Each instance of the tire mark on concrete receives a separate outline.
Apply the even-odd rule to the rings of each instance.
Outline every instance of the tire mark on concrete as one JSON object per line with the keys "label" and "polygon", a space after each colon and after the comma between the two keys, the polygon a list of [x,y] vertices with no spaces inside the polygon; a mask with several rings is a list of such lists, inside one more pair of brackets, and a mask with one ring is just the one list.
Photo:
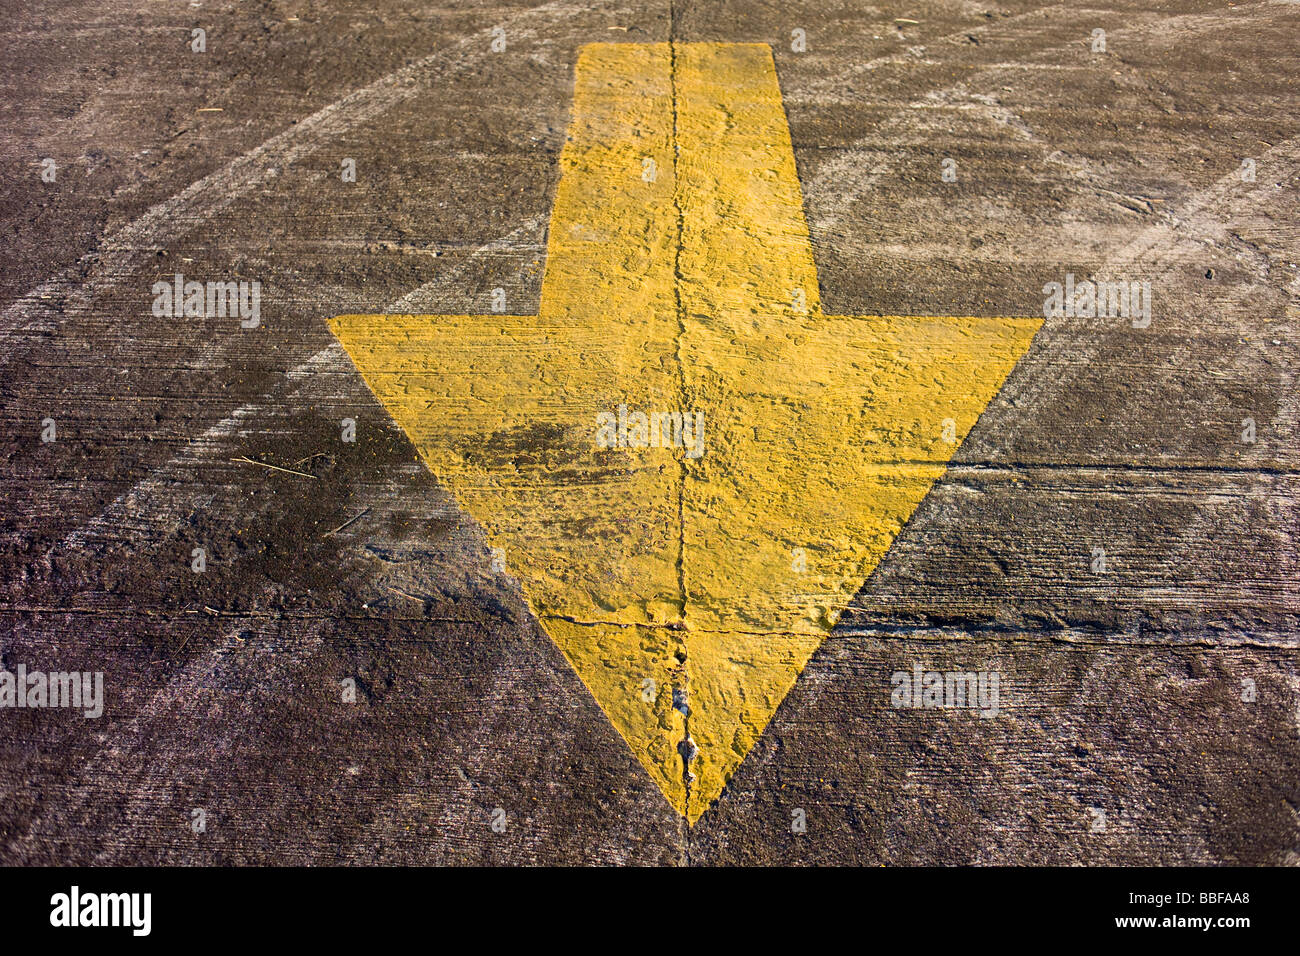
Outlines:
{"label": "tire mark on concrete", "polygon": [[[492,31],[484,30],[463,39],[447,50],[434,52],[323,108],[158,205],[104,239],[98,249],[83,256],[78,263],[24,295],[0,313],[0,342],[20,336],[53,332],[68,317],[91,310],[96,293],[115,284],[118,279],[147,258],[154,248],[180,239],[248,193],[275,178],[280,168],[309,156],[332,139],[424,92],[423,74],[441,63],[464,59],[472,50],[487,51]],[[522,36],[534,35],[526,24],[550,25],[556,17],[574,16],[586,10],[581,4],[558,0],[519,14],[510,24]],[[11,348],[1,367],[9,365],[15,357]]]}
{"label": "tire mark on concrete", "polygon": [[[1024,68],[1016,64],[997,64],[983,69],[960,83],[924,94],[902,107],[897,115],[883,123],[877,133],[854,142],[820,168],[804,188],[804,197],[814,238],[835,234],[845,217],[847,209],[875,187],[893,168],[893,161],[872,147],[885,131],[905,128],[914,118],[915,112],[928,109],[953,109],[983,112],[1000,125],[1016,133],[1022,140],[1038,144],[1045,150],[1044,161],[1073,170],[1077,170],[1013,111],[1001,107],[989,96],[970,92],[972,86],[1009,70]],[[1184,26],[1193,32],[1224,30],[1225,20],[1205,16],[1171,16],[1155,22],[1112,32],[1111,36],[1131,39],[1162,34],[1175,27]],[[914,61],[908,54],[894,54],[865,63],[859,70],[865,70],[896,63]],[[1069,9],[1064,7],[1049,7],[1005,21],[1003,25],[1030,18],[1048,10]],[[1058,54],[1071,48],[1071,43],[1040,51],[1039,55]],[[1101,190],[1115,197],[1130,198],[1107,182]],[[954,41],[974,31],[960,31],[934,42]],[[1101,177],[1089,173],[1094,185],[1101,185]],[[847,237],[839,233],[837,240],[842,247]],[[868,168],[865,175],[857,174],[864,166]]]}
{"label": "tire mark on concrete", "polygon": [[[172,485],[183,480],[187,469],[210,459],[220,450],[222,443],[264,408],[282,399],[276,391],[257,401],[244,404],[210,427],[164,464],[158,467],[117,498],[100,514],[66,536],[59,549],[80,548],[95,538],[119,538],[124,523],[134,520],[136,528],[152,527],[156,531],[172,525],[170,519],[175,513],[176,498],[163,492]],[[538,227],[537,220],[530,220],[505,236],[481,246],[447,276],[426,284],[393,303],[382,311],[396,313],[412,310],[413,305],[435,298],[439,301],[451,301],[451,292],[437,297],[437,287],[445,287],[455,278],[463,276],[478,259],[494,255],[500,249],[512,247],[519,237],[532,235]],[[286,372],[282,384],[292,386],[286,397],[295,397],[318,384],[315,376],[326,370],[352,375],[352,367],[340,345],[335,341],[311,355],[308,359]]]}
{"label": "tire mark on concrete", "polygon": [[[186,664],[146,700],[85,765],[81,776],[64,791],[66,802],[54,809],[62,820],[75,821],[78,827],[102,832],[102,828],[89,826],[100,798],[104,779],[128,795],[128,809],[142,805],[141,793],[156,794],[156,788],[141,782],[147,776],[173,783],[182,778],[193,751],[186,744],[204,726],[212,689],[237,675],[256,672],[260,696],[277,693],[276,684],[287,679],[292,668],[302,665],[323,644],[319,622],[310,625],[304,638],[288,649],[247,641],[243,627],[230,631],[219,643]],[[4,846],[5,856],[11,863],[24,845],[34,860],[41,856],[33,851],[44,816],[38,814],[29,821],[25,834]],[[101,848],[93,858],[95,864],[111,862],[112,845]],[[187,821],[177,819],[178,828]]]}

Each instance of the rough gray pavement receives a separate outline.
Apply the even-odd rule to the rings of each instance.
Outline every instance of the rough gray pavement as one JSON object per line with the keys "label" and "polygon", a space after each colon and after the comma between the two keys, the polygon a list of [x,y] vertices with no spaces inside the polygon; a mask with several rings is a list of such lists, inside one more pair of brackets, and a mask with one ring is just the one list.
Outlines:
{"label": "rough gray pavement", "polygon": [[[1300,863],[1300,570],[1297,566],[1297,328],[1300,294],[1300,4],[1286,2],[1121,4],[736,2],[484,4],[67,1],[10,7],[0,31],[0,210],[1,666],[104,671],[108,706],[99,721],[55,710],[0,710],[0,863]],[[1041,315],[1044,283],[1071,273],[1150,280],[1154,321],[1144,330],[1120,320],[1052,318],[716,803],[692,829],[675,814],[509,583],[491,574],[484,536],[432,478],[329,335],[325,319],[352,311],[483,312],[499,286],[515,312],[535,312],[578,47],[589,42],[670,40],[772,43],[829,313]],[[890,675],[918,663],[929,669],[997,670],[1004,679],[1001,716],[891,708]],[[151,285],[178,272],[196,280],[259,279],[263,324],[153,317]],[[339,703],[344,677],[357,678],[358,703]],[[357,443],[339,441],[339,421],[356,419]],[[196,546],[208,548],[207,573],[189,569]],[[340,181],[342,159],[356,159],[357,183]],[[193,28],[206,30],[207,52],[188,49]],[[56,419],[58,440],[41,442],[43,419]],[[807,833],[791,833],[793,810],[806,811]],[[943,159],[956,160],[957,182],[941,181]]]}

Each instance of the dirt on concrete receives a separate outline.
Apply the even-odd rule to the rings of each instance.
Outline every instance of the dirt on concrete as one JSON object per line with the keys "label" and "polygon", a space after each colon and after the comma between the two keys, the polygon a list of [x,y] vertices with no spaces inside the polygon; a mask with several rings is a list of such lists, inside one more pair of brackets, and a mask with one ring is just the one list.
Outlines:
{"label": "dirt on concrete", "polygon": [[[732,2],[488,4],[216,2],[187,7],[113,0],[17,6],[0,27],[0,343],[0,666],[104,672],[104,717],[47,709],[0,709],[0,863],[109,863],[954,863],[1293,864],[1300,861],[1300,570],[1297,566],[1297,323],[1300,301],[1300,5],[1282,2],[1068,5]],[[1052,317],[712,806],[692,828],[670,806],[507,578],[493,572],[485,535],[437,481],[336,344],[325,322],[347,312],[486,313],[499,287],[511,313],[535,314],[579,47],[592,42],[768,42],[773,49],[826,311],[838,315],[1042,315],[1045,284],[1072,274],[1150,281],[1154,306],[1149,328],[1112,318]],[[260,326],[245,330],[231,317],[156,318],[152,286],[179,273],[194,281],[260,281]],[[999,673],[999,714],[895,706],[893,676],[915,670]]]}

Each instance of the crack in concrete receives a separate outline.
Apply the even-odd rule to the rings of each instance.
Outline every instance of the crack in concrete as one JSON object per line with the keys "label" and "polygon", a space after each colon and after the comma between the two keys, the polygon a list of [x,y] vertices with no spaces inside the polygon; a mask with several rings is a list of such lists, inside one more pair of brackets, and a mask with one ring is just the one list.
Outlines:
{"label": "crack in concrete", "polygon": [[[689,810],[695,776],[691,770],[691,764],[699,752],[690,735],[689,683],[686,667],[688,656],[686,621],[688,600],[685,560],[685,523],[684,500],[688,466],[684,449],[673,451],[680,468],[678,491],[678,552],[676,565],[680,598],[681,638],[675,656],[679,665],[677,686],[673,687],[673,707],[683,715],[683,736],[676,749],[681,757],[685,800],[682,831],[684,863],[690,863],[690,839]],[[678,326],[675,344],[675,357],[677,365],[679,404],[686,406],[686,389],[682,342],[686,330],[684,309],[681,290],[682,284],[681,260],[684,232],[684,213],[681,205],[679,119],[676,36],[677,30],[677,12],[675,3],[670,0],[668,37],[670,94],[672,115],[671,145],[672,177],[672,200],[676,221],[676,237],[673,266],[673,287]]]}

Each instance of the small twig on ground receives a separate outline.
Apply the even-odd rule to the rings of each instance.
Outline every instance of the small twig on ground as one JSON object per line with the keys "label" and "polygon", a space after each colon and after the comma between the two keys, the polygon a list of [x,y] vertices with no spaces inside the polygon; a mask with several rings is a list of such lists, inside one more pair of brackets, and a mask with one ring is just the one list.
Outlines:
{"label": "small twig on ground", "polygon": [[371,509],[368,507],[361,512],[341,525],[325,533],[322,537],[327,537],[340,531],[348,527],[369,513]]}
{"label": "small twig on ground", "polygon": [[245,456],[233,459],[232,462],[254,464],[269,469],[316,480],[317,476],[302,472],[289,469],[252,459]]}

